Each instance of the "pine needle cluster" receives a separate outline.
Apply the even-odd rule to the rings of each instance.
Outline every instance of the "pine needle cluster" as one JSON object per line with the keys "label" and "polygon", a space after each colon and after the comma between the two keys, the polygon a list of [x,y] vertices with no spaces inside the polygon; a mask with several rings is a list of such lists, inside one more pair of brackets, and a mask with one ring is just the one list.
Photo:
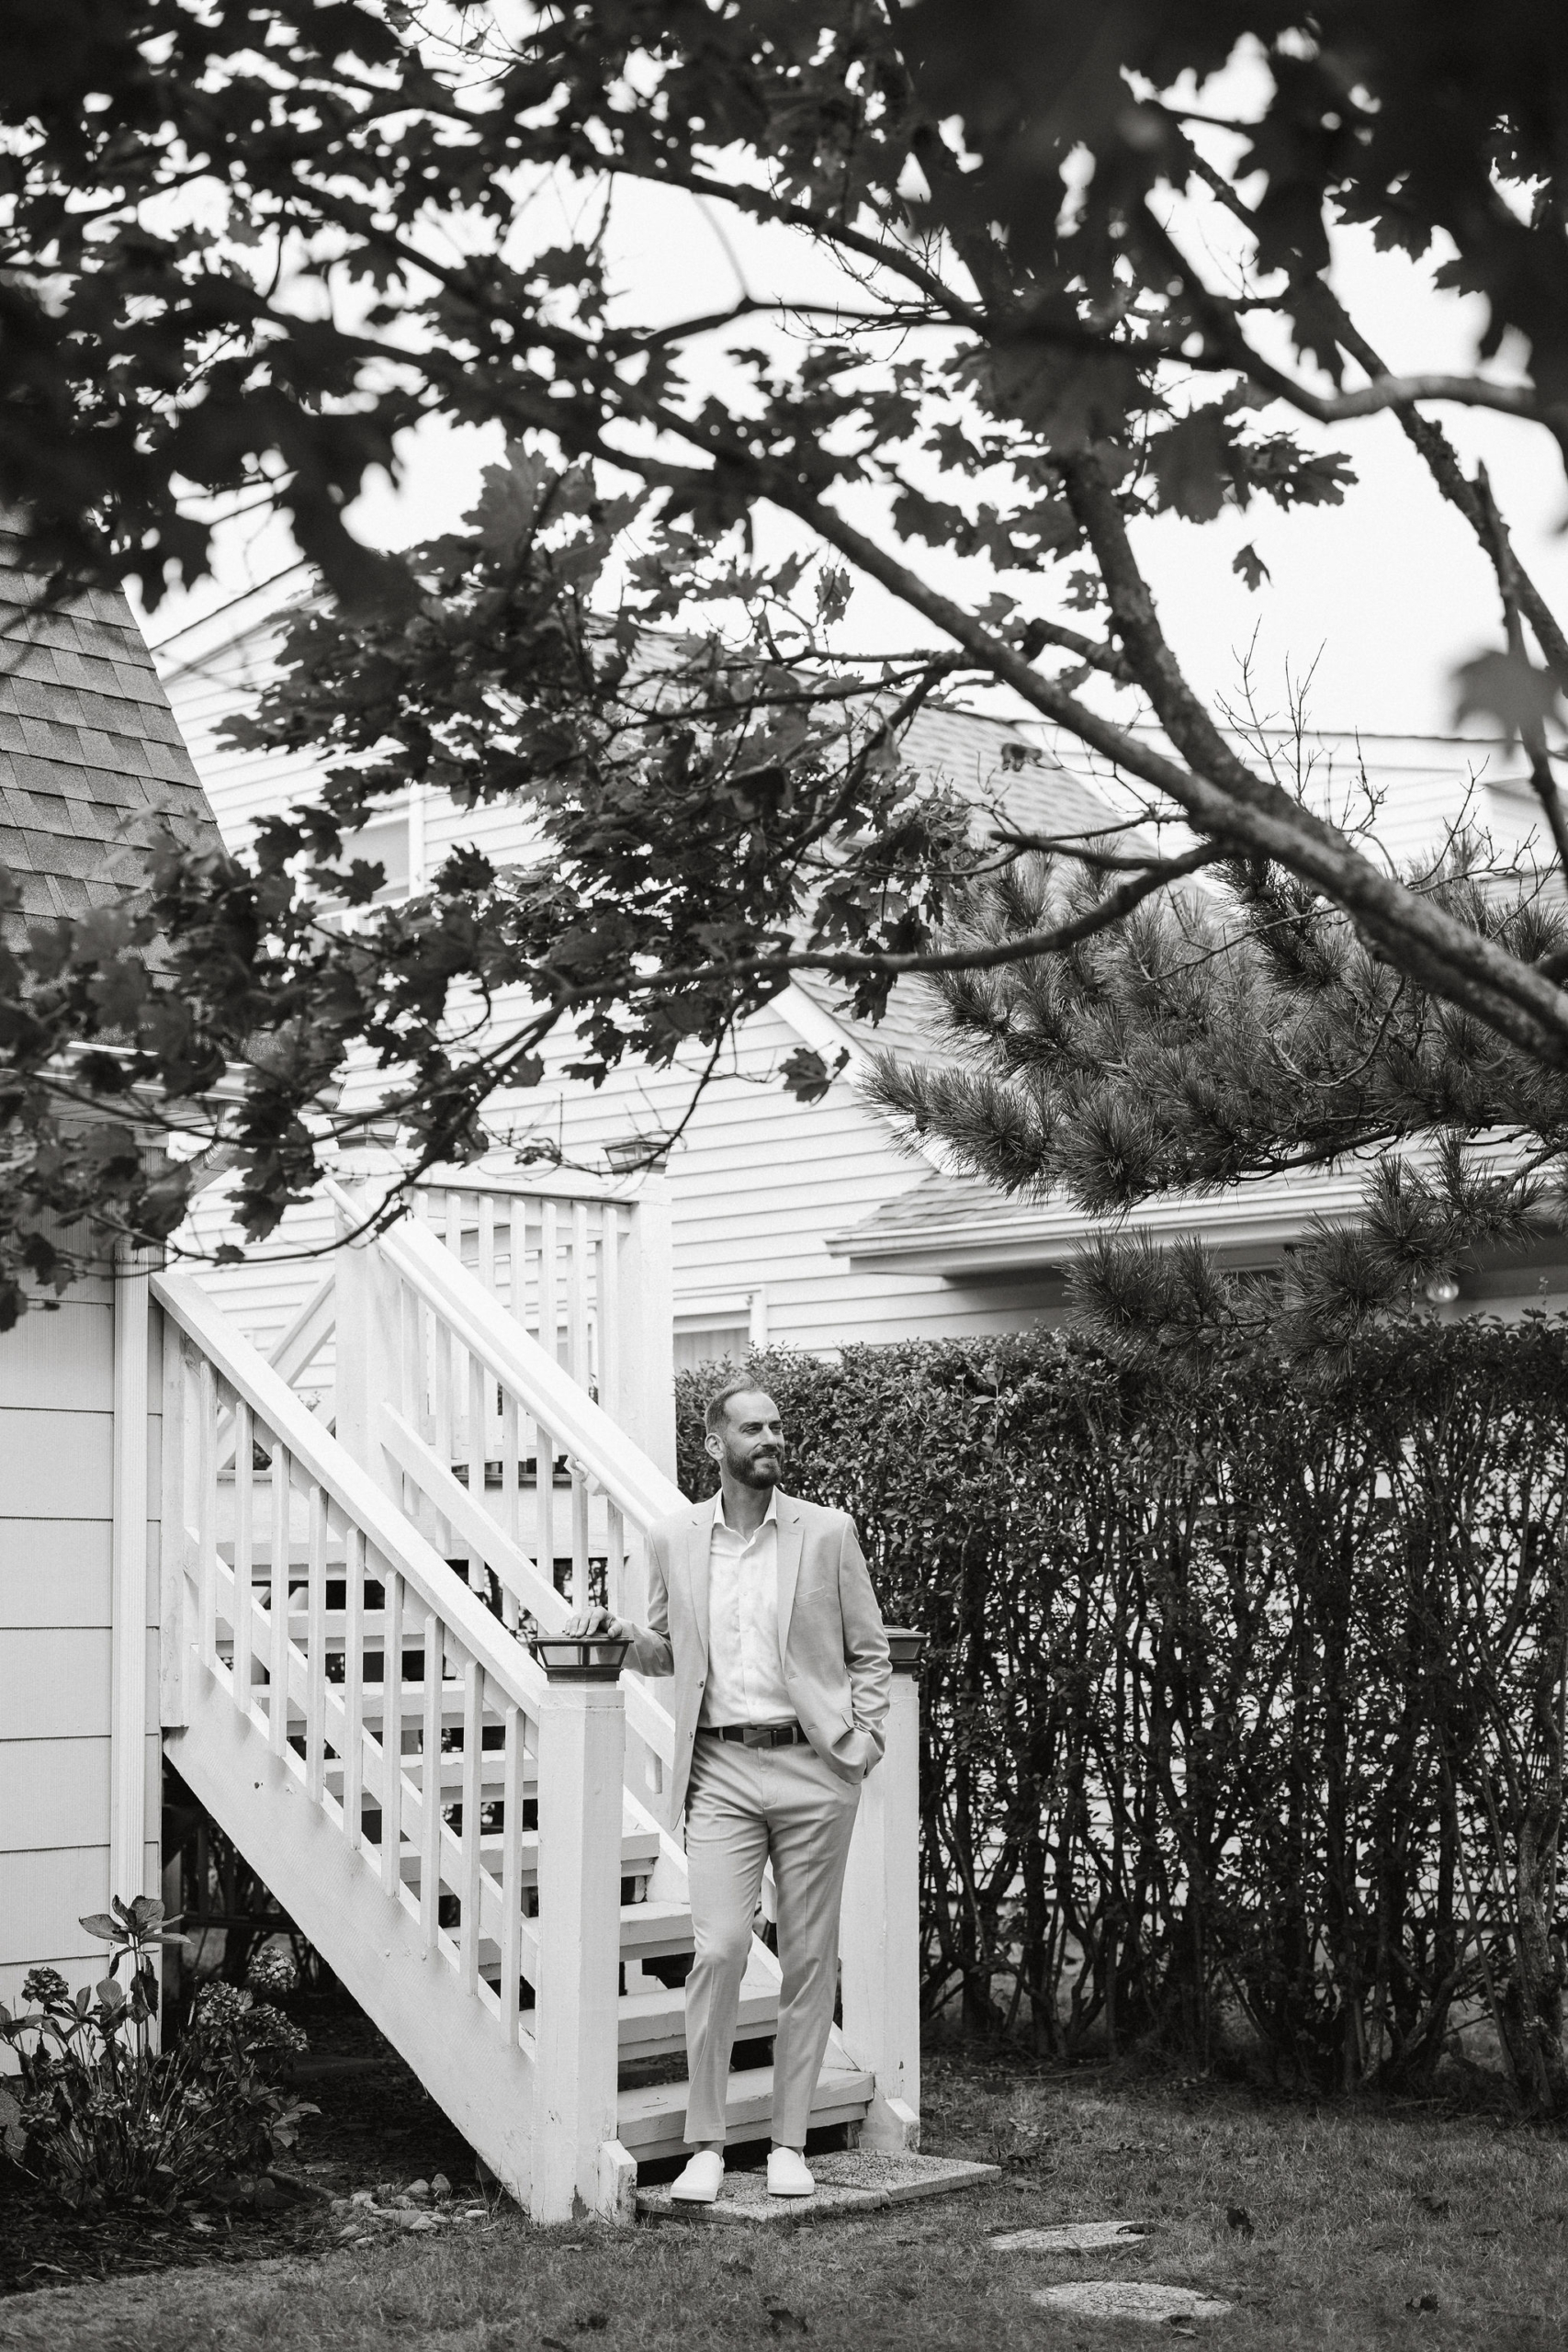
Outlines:
{"label": "pine needle cluster", "polygon": [[[937,1054],[923,1063],[879,1056],[869,1092],[906,1136],[940,1139],[957,1166],[1017,1196],[1065,1195],[1108,1224],[1073,1269],[1071,1295],[1095,1337],[1121,1352],[1149,1355],[1268,1329],[1307,1355],[1341,1357],[1369,1322],[1426,1309],[1426,1289],[1483,1250],[1518,1248],[1560,1221],[1568,1201],[1568,1079],[1524,1055],[1462,1008],[1429,993],[1382,958],[1346,915],[1280,866],[1237,860],[1060,954],[938,976],[931,986]],[[1198,1242],[1163,1248],[1117,1228],[1126,1211],[1155,1195],[1209,1197],[1258,1180],[1343,1163],[1366,1170],[1360,1214],[1352,1225],[1316,1224],[1290,1253],[1282,1279],[1226,1270]],[[1554,883],[1538,875],[1497,876],[1479,839],[1460,836],[1404,878],[1468,928],[1538,965],[1568,944],[1568,911]],[[1034,853],[970,885],[953,909],[950,939],[991,944],[1043,929],[1089,905],[1108,887],[1103,871]]]}

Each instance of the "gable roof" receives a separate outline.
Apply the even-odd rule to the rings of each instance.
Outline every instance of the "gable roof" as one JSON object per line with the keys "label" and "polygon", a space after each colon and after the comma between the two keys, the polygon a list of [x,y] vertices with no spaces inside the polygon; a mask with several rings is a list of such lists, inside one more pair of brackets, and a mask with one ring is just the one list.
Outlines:
{"label": "gable roof", "polygon": [[0,531],[0,864],[18,885],[20,910],[4,919],[13,933],[30,922],[72,916],[134,896],[145,884],[144,851],[160,820],[188,847],[221,846],[218,828],[135,619],[120,592],[97,588],[49,605],[44,578],[18,568],[14,540]]}
{"label": "gable roof", "polygon": [[1354,1221],[1360,1213],[1367,1169],[1353,1159],[1334,1167],[1285,1172],[1245,1181],[1218,1193],[1158,1195],[1135,1204],[1122,1216],[1087,1213],[1060,1191],[1010,1195],[979,1176],[937,1170],[854,1227],[825,1237],[829,1251],[863,1269],[936,1272],[950,1279],[1032,1271],[1065,1272],[1092,1237],[1112,1231],[1169,1242],[1192,1237],[1237,1258],[1271,1258],[1282,1244],[1301,1239],[1317,1219]]}
{"label": "gable roof", "polygon": [[[1125,821],[1108,797],[1070,770],[1027,727],[987,714],[928,705],[914,716],[903,739],[902,754],[908,764],[974,799],[982,822],[993,814],[1021,831],[1070,841],[1108,831]],[[881,1022],[862,1021],[842,1005],[843,985],[826,973],[797,973],[795,985],[836,1023],[851,1048],[931,1057],[943,1051],[937,1035],[935,992],[917,975],[896,981]],[[788,1022],[791,1008],[782,998],[775,1006]]]}

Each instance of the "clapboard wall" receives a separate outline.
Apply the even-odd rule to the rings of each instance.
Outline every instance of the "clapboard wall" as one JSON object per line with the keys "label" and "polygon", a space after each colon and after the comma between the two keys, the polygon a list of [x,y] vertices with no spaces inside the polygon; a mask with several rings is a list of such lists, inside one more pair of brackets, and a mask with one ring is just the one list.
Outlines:
{"label": "clapboard wall", "polygon": [[[1015,1329],[1062,1314],[1060,1282],[1028,1275],[988,1283],[951,1282],[935,1273],[885,1273],[849,1267],[827,1240],[922,1182],[931,1165],[899,1151],[889,1130],[845,1080],[810,1106],[785,1093],[777,1069],[800,1044],[799,1035],[770,1006],[750,1019],[692,1114],[700,1057],[693,1053],[667,1070],[625,1066],[595,1090],[563,1075],[571,1046],[563,1038],[547,1050],[550,1074],[537,1090],[496,1096],[485,1114],[492,1131],[522,1140],[542,1134],[559,1145],[570,1165],[600,1167],[604,1146],[635,1135],[685,1130],[669,1162],[678,1362],[745,1351],[749,1333],[773,1345],[831,1355],[848,1340],[933,1339]],[[272,1242],[254,1248],[242,1266],[195,1265],[195,1275],[263,1351],[269,1349],[321,1277],[322,1261],[299,1254],[331,1243],[333,1220],[324,1202],[290,1210]],[[208,1251],[237,1235],[226,1222],[223,1186],[200,1196],[186,1238]],[[311,1390],[331,1386],[330,1352],[326,1351],[303,1385]],[[716,1335],[728,1323],[733,1342]]]}
{"label": "clapboard wall", "polygon": [[[144,1773],[145,1834],[141,1885],[110,1888],[110,1846],[114,1758],[111,1754],[114,1526],[115,1283],[107,1267],[82,1278],[52,1310],[39,1301],[0,1340],[0,1998],[14,2005],[28,1968],[47,1962],[75,1985],[101,1975],[106,1948],[80,1929],[79,1916],[159,1886],[160,1763],[157,1698],[157,1521],[149,1524],[148,1601],[140,1637],[145,1658],[143,1722],[135,1729]],[[148,1493],[155,1515],[159,1490],[160,1331],[154,1313],[149,1338]]]}

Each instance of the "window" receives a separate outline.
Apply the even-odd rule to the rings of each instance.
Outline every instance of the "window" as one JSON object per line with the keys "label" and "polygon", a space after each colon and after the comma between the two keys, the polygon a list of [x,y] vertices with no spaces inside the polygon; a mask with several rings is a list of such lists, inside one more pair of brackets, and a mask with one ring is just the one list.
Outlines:
{"label": "window", "polygon": [[411,814],[406,808],[373,819],[360,830],[345,836],[335,865],[345,874],[355,861],[381,866],[385,881],[375,894],[374,904],[392,904],[408,898],[411,887]]}
{"label": "window", "polygon": [[750,1351],[766,1347],[768,1341],[765,1290],[760,1288],[748,1292],[687,1299],[677,1306],[674,1321],[674,1363],[677,1371],[689,1370],[708,1363],[742,1358]]}
{"label": "window", "polygon": [[674,1365],[677,1372],[694,1369],[706,1363],[741,1358],[748,1352],[750,1342],[748,1317],[742,1317],[738,1321],[689,1327],[683,1318],[677,1317],[673,1344]]}

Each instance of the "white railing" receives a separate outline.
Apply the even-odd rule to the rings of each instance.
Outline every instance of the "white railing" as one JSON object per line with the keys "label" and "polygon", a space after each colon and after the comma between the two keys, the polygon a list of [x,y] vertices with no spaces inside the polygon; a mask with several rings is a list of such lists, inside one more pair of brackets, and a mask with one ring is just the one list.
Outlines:
{"label": "white railing", "polygon": [[[539,2218],[567,2218],[574,2193],[593,2196],[593,2149],[614,2138],[616,1972],[623,1848],[620,1692],[614,1683],[593,1693],[598,1766],[585,1815],[581,1766],[583,1693],[557,1690],[517,1639],[191,1280],[156,1274],[152,1288],[165,1317],[164,1417],[164,1723],[177,1727],[189,1721],[189,1677],[204,1676],[200,1698],[228,1704],[367,1875],[361,1891],[395,1907],[415,1945],[488,2019],[502,2045],[533,2063],[541,2078],[530,2203]],[[576,2144],[585,2110],[598,2137],[586,2160]],[[537,1792],[538,1829],[524,1830],[525,1798]],[[223,1430],[231,1429],[232,1471],[219,1471]],[[593,2028],[585,2062],[582,2018]],[[603,1766],[615,1754],[607,1797]]]}
{"label": "white railing", "polygon": [[[663,1179],[653,1177],[634,1190],[568,1190],[514,1182],[420,1183],[413,1190],[413,1214],[542,1349],[660,1467],[673,1476],[672,1361],[673,1312],[668,1201]],[[468,1451],[498,1460],[502,1434],[499,1406],[491,1398],[452,1396],[452,1427]]]}
{"label": "white railing", "polygon": [[[415,1904],[426,1942],[513,2032],[527,1927],[522,1917],[522,1802],[504,1806],[500,1837],[481,1838],[479,1782],[485,1729],[502,1732],[507,1788],[521,1791],[547,1686],[538,1668],[243,1339],[189,1278],[158,1275],[153,1292],[181,1337],[167,1351],[164,1409],[166,1525],[183,1552],[185,1645],[171,1645],[176,1670],[198,1662],[327,1815],[351,1851],[373,1860],[387,1899]],[[456,1835],[426,1798],[446,1747],[462,1753],[474,1790]],[[232,1564],[217,1546],[219,1424],[231,1415],[235,1431]],[[502,1959],[499,1994],[482,1979],[485,1942],[521,1962],[514,1977]]]}
{"label": "white railing", "polygon": [[[494,1604],[509,1629],[529,1620],[544,1634],[558,1634],[575,1608],[598,1600],[621,1616],[644,1615],[641,1540],[650,1522],[683,1507],[680,1489],[649,1461],[562,1363],[418,1219],[405,1218],[376,1240],[346,1247],[337,1260],[338,1434],[446,1560],[462,1560],[475,1595]],[[661,1765],[673,1758],[673,1721],[649,1684],[633,1676],[626,1680],[626,1723]],[[345,1233],[362,1222],[362,1203],[337,1185],[329,1188]]]}

